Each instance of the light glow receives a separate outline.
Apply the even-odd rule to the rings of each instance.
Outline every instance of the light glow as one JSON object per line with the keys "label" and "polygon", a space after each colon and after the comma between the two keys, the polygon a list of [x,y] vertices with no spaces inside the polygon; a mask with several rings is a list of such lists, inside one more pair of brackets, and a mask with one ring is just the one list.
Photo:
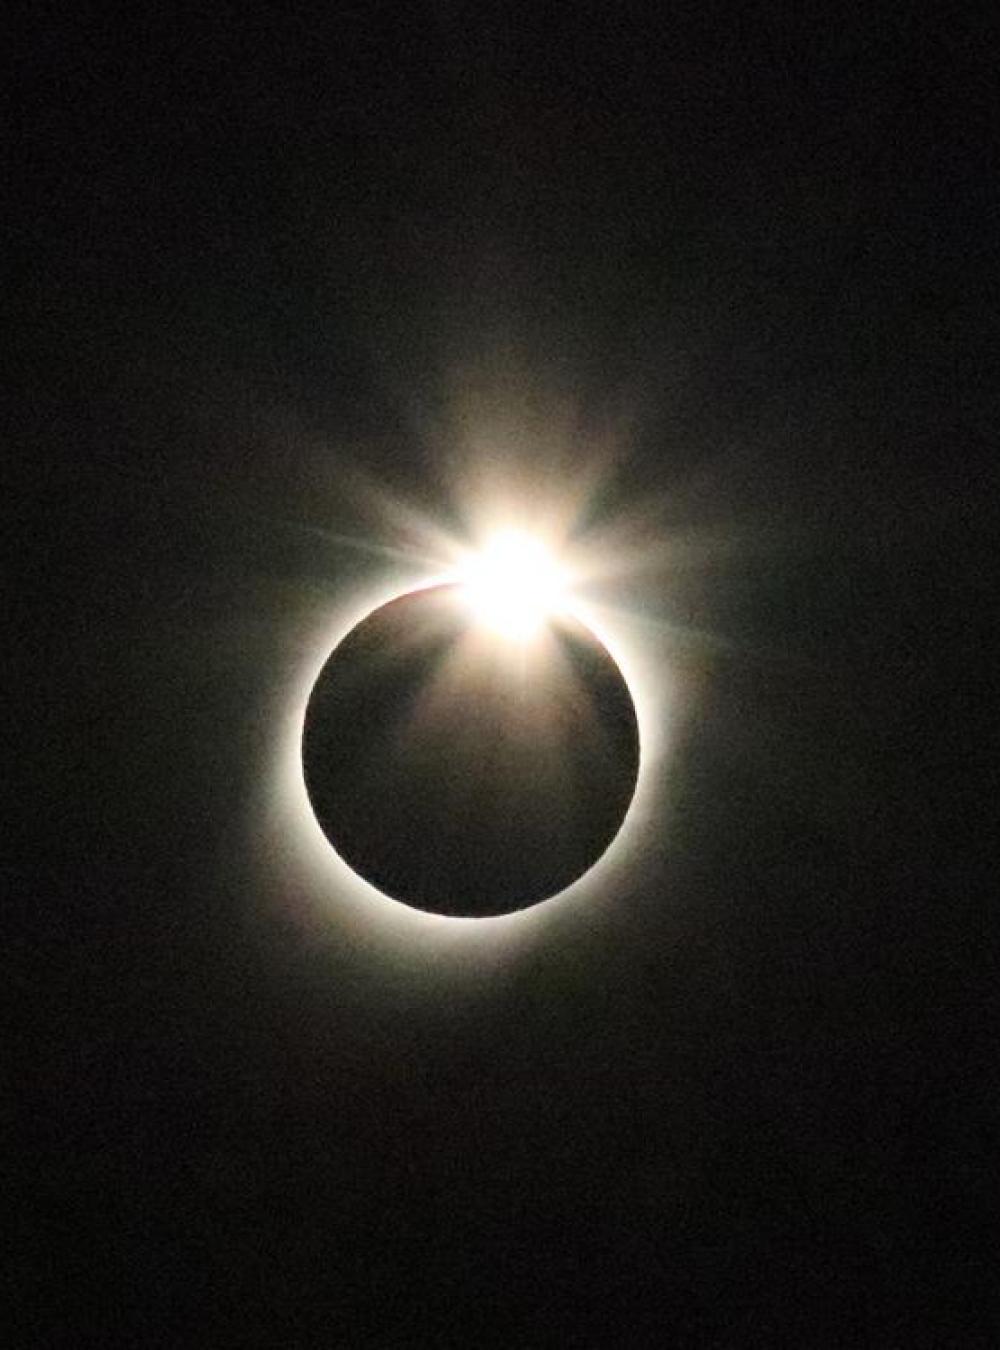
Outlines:
{"label": "light glow", "polygon": [[595,865],[558,894],[530,908],[492,917],[472,918],[441,915],[414,909],[388,896],[352,871],[326,838],[313,813],[305,784],[301,748],[306,708],[313,685],[332,649],[368,614],[395,597],[454,578],[454,572],[429,578],[418,570],[398,570],[379,587],[362,587],[333,610],[320,596],[302,613],[301,648],[288,682],[289,696],[278,719],[284,733],[276,740],[273,770],[264,776],[263,817],[253,835],[257,865],[274,880],[277,894],[296,896],[282,905],[322,932],[333,914],[358,937],[365,931],[386,950],[412,954],[415,945],[436,960],[454,960],[458,970],[468,958],[503,963],[513,958],[522,943],[531,944],[579,905],[609,906],[619,879],[626,874],[659,806],[660,791],[654,768],[669,751],[678,689],[674,680],[664,678],[664,665],[647,631],[641,633],[620,614],[574,601],[574,612],[596,635],[622,670],[636,706],[640,732],[639,776],[632,802],[616,838]]}
{"label": "light glow", "polygon": [[[620,607],[607,593],[611,581],[662,567],[670,552],[659,527],[652,535],[643,514],[621,511],[611,520],[594,503],[611,469],[604,457],[581,470],[578,431],[574,424],[570,473],[558,473],[549,456],[540,475],[534,465],[518,474],[514,449],[508,448],[501,472],[496,454],[480,455],[463,440],[455,479],[446,490],[447,512],[439,519],[375,483],[360,483],[361,503],[372,518],[371,539],[327,535],[332,548],[361,548],[380,560],[335,600],[325,591],[294,590],[294,640],[281,648],[289,663],[283,697],[273,712],[281,731],[266,753],[272,757],[255,810],[251,852],[260,873],[271,880],[282,915],[291,915],[320,941],[331,921],[359,943],[410,967],[418,951],[428,971],[448,969],[458,976],[498,978],[520,952],[562,931],[583,908],[612,920],[620,887],[660,834],[662,812],[670,797],[662,771],[688,704],[684,675],[673,668],[674,626],[651,610]],[[631,693],[639,723],[640,753],[637,786],[622,826],[604,855],[563,891],[531,907],[492,917],[459,917],[420,911],[388,896],[352,871],[328,841],[313,813],[303,774],[302,739],[309,695],[330,652],[371,612],[400,595],[450,582],[466,588],[460,602],[487,620],[478,631],[509,644],[515,659],[530,644],[533,658],[546,659],[545,620],[566,612],[590,629],[619,665]]]}
{"label": "light glow", "polygon": [[509,639],[523,642],[538,634],[547,620],[564,610],[568,601],[566,574],[540,539],[518,530],[507,530],[492,537],[481,551],[471,555],[460,569],[458,578],[464,589],[464,596],[474,616],[483,625]]}

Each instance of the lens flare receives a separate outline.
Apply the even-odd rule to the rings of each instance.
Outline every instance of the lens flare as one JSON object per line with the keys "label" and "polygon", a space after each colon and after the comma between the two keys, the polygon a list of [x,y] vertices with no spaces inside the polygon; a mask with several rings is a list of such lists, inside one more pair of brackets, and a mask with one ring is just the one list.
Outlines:
{"label": "lens flare", "polygon": [[525,641],[536,635],[548,619],[561,611],[567,603],[567,576],[540,539],[518,530],[507,530],[492,537],[483,549],[466,559],[458,574],[465,601],[478,621],[488,628],[514,641]]}
{"label": "lens flare", "polygon": [[[594,503],[607,475],[574,471],[571,479],[548,466],[544,477],[488,472],[464,455],[461,472],[445,491],[446,504],[439,517],[371,480],[354,485],[371,534],[325,536],[331,547],[361,549],[380,562],[335,602],[327,592],[302,593],[302,624],[285,702],[278,711],[282,731],[273,748],[276,757],[260,807],[256,858],[302,922],[325,924],[332,915],[411,959],[414,942],[436,958],[496,957],[500,965],[584,904],[610,916],[620,887],[657,835],[659,814],[669,799],[662,770],[686,707],[686,685],[673,669],[674,624],[642,609],[621,604],[611,584],[669,561],[670,544],[641,511],[620,511],[612,519]],[[583,623],[606,648],[625,678],[639,723],[640,754],[635,792],[618,834],[594,865],[556,896],[508,914],[473,918],[424,912],[395,900],[353,872],[337,853],[315,818],[304,780],[302,746],[309,695],[331,652],[366,616],[389,601],[418,590],[457,582],[457,602],[482,621],[472,626],[482,639],[495,634],[497,661],[507,655],[527,673],[549,657],[549,621],[567,616]]]}

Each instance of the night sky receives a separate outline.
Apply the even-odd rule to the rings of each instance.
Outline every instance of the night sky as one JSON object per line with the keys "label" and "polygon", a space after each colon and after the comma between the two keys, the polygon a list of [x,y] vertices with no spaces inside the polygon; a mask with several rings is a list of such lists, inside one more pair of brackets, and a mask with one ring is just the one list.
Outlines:
{"label": "night sky", "polygon": [[[991,592],[996,568],[997,98],[994,27],[958,11],[838,14],[824,5],[468,5],[442,2],[303,10],[141,6],[119,19],[79,5],[34,8],[5,43],[8,354],[5,632],[4,985],[12,997],[5,1113],[15,1128],[5,1195],[16,1346],[994,1346],[1000,1343],[995,1181],[1000,1172],[995,801]],[[343,881],[298,831],[284,773],[304,676],[343,619],[419,580],[433,531],[459,536],[500,480],[537,502],[580,501],[579,534],[610,567],[597,586],[659,707],[643,807],[614,861],[579,892],[482,929],[427,924]]]}

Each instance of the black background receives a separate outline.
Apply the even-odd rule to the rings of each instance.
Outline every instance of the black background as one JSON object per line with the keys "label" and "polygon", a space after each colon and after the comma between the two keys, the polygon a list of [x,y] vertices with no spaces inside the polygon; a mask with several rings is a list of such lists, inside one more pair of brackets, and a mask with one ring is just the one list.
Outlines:
{"label": "black background", "polygon": [[[990,630],[997,343],[994,31],[962,11],[714,5],[663,6],[366,5],[306,11],[142,8],[126,18],[42,5],[11,31],[6,62],[9,350],[8,704],[6,959],[16,1149],[4,1209],[20,1218],[10,1282],[28,1344],[320,1345],[995,1345],[999,1339],[993,1186],[998,1164],[992,762]],[[654,658],[683,693],[654,817],[613,887],[508,948],[393,939],[320,884],[261,820],[289,684],[329,610],[385,579],[386,559],[418,542],[404,512],[379,517],[359,483],[452,525],[443,485],[477,409],[518,429],[504,453],[573,484],[573,444],[614,443],[614,464],[593,507],[595,526],[639,530],[644,562],[608,590],[655,637]]]}

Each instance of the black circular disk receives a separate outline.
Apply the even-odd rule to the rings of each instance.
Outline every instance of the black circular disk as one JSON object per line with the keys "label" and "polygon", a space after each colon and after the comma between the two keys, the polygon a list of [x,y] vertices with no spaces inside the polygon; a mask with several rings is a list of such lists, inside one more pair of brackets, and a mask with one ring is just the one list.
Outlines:
{"label": "black circular disk", "polygon": [[562,890],[590,867],[608,847],[622,823],[634,791],[639,763],[638,727],[633,703],[621,671],[592,632],[575,619],[561,618],[527,642],[514,641],[475,622],[459,586],[443,585],[401,596],[369,614],[334,649],[315,682],[306,711],[302,748],[305,783],[316,818],[336,851],[357,873],[388,895],[420,909],[460,916],[495,915],[528,907]]}

